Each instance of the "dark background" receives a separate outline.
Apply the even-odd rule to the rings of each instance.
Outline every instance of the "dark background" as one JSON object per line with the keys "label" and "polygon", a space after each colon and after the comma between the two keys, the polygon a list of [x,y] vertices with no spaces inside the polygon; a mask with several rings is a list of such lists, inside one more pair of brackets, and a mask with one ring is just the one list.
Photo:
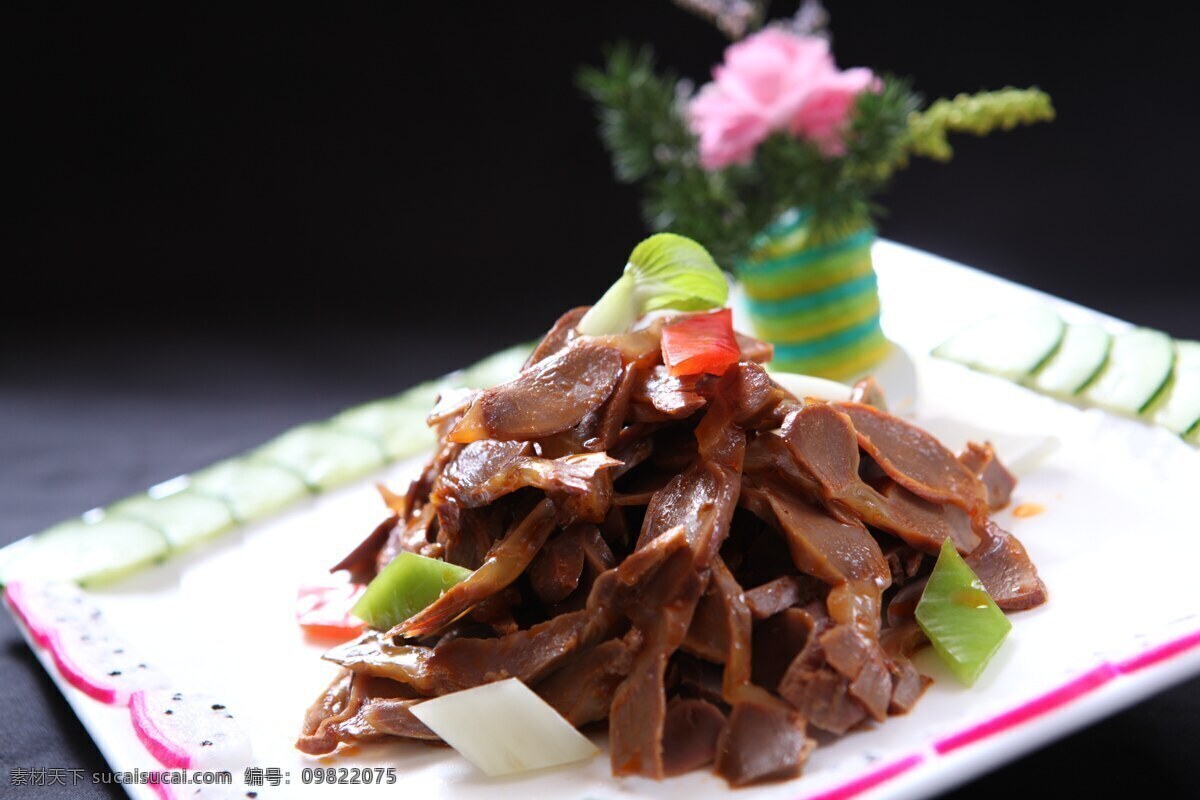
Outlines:
{"label": "dark background", "polygon": [[[320,9],[116,8],[10,4],[5,14],[7,173],[15,202],[3,216],[4,285],[0,335],[0,543],[252,446],[287,427],[404,387],[541,332],[560,309],[598,297],[642,234],[635,190],[613,183],[589,108],[571,83],[577,65],[598,62],[601,43],[623,36],[657,45],[662,61],[701,81],[725,43],[717,32],[662,0],[599,3],[370,5]],[[1199,174],[1193,28],[1167,11],[1075,11],[1044,3],[830,3],[838,63],[910,75],[928,96],[1036,83],[1055,97],[1057,122],[980,140],[960,137],[952,165],[915,163],[887,193],[880,233],[1178,336],[1200,338],[1190,192]],[[1188,775],[1200,718],[1200,684],[1195,681],[974,783],[955,797],[1008,796],[1016,792],[1165,790]],[[0,615],[0,764],[102,768],[102,759],[4,616]]]}

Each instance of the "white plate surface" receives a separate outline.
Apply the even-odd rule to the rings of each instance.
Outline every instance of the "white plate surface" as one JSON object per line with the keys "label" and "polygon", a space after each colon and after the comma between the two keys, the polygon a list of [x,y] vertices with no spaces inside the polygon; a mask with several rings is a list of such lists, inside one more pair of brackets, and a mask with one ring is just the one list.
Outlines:
{"label": "white plate surface", "polygon": [[[324,647],[306,641],[294,621],[296,588],[319,577],[383,517],[373,479],[400,486],[417,465],[412,461],[233,534],[197,552],[93,593],[114,627],[170,674],[180,689],[209,691],[238,712],[254,743],[256,767],[279,768],[289,784],[257,787],[260,797],[394,797],[449,798],[497,798],[511,795],[574,798],[662,797],[813,798],[906,798],[932,795],[1162,689],[1200,670],[1200,596],[1195,591],[1193,565],[1200,560],[1200,527],[1188,502],[1200,484],[1200,454],[1165,431],[1093,410],[1085,411],[921,354],[983,314],[1049,302],[1069,320],[1096,320],[1115,329],[1126,326],[1117,320],[894,243],[879,242],[874,251],[884,308],[885,333],[906,350],[916,371],[915,419],[947,419],[999,432],[1054,436],[1061,445],[1020,482],[1013,504],[1040,503],[1046,511],[1023,519],[1001,512],[997,521],[1022,539],[1050,590],[1047,606],[1012,616],[1014,631],[976,687],[963,690],[926,651],[917,665],[936,682],[912,714],[819,748],[799,780],[732,792],[710,773],[696,773],[664,782],[611,778],[606,760],[504,780],[488,779],[449,749],[403,744],[357,748],[351,755],[312,760],[292,748],[302,714],[336,670],[319,658]],[[115,771],[156,768],[130,728],[126,711],[98,704],[62,681],[41,650],[35,649]],[[302,769],[316,766],[384,766],[397,768],[399,786],[304,786]],[[148,787],[130,786],[133,798],[157,797]],[[1121,603],[1111,602],[1113,580],[1122,582]]]}

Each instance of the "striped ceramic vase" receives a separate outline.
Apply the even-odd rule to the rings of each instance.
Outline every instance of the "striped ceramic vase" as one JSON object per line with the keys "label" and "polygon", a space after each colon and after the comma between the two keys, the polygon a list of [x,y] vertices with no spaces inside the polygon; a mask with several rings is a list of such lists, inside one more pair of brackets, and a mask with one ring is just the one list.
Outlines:
{"label": "striped ceramic vase", "polygon": [[842,380],[864,373],[886,356],[891,346],[880,329],[880,302],[870,253],[875,233],[869,225],[815,242],[807,212],[791,210],[763,232],[755,242],[750,256],[735,265],[745,295],[746,307],[757,336],[776,345],[772,368]]}

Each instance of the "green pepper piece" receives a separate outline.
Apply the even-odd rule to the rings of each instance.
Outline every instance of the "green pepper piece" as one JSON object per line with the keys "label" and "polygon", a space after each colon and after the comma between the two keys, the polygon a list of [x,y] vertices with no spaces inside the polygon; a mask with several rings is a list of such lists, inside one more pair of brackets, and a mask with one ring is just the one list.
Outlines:
{"label": "green pepper piece", "polygon": [[472,574],[471,570],[449,563],[406,552],[400,554],[378,574],[352,609],[352,614],[376,629],[387,630],[409,618],[432,603],[446,591]]}
{"label": "green pepper piece", "polygon": [[1011,623],[989,595],[978,578],[958,553],[952,542],[946,538],[915,612],[916,620],[931,642],[936,652],[960,681],[967,686],[972,686],[1011,630]]}

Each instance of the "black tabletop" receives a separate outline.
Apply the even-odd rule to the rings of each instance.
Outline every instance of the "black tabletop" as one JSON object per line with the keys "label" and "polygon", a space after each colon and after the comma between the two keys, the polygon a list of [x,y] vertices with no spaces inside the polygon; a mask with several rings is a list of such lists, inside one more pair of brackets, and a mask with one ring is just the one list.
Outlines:
{"label": "black tabletop", "polygon": [[[141,490],[154,483],[245,450],[296,423],[328,417],[343,407],[390,393],[476,359],[502,343],[475,336],[429,341],[412,348],[416,332],[399,325],[332,331],[294,327],[242,335],[232,331],[191,339],[182,336],[75,339],[4,352],[0,357],[0,510],[0,541],[8,542],[79,512]],[[1200,680],[1193,680],[994,772],[946,796],[955,798],[1014,797],[1038,787],[1068,786],[1076,792],[1133,791],[1186,784],[1200,727]],[[0,614],[0,760],[7,769],[82,769],[87,776],[106,770],[105,762],[6,614]],[[0,795],[35,798],[120,798],[120,790],[100,785],[12,788],[6,773]]]}

